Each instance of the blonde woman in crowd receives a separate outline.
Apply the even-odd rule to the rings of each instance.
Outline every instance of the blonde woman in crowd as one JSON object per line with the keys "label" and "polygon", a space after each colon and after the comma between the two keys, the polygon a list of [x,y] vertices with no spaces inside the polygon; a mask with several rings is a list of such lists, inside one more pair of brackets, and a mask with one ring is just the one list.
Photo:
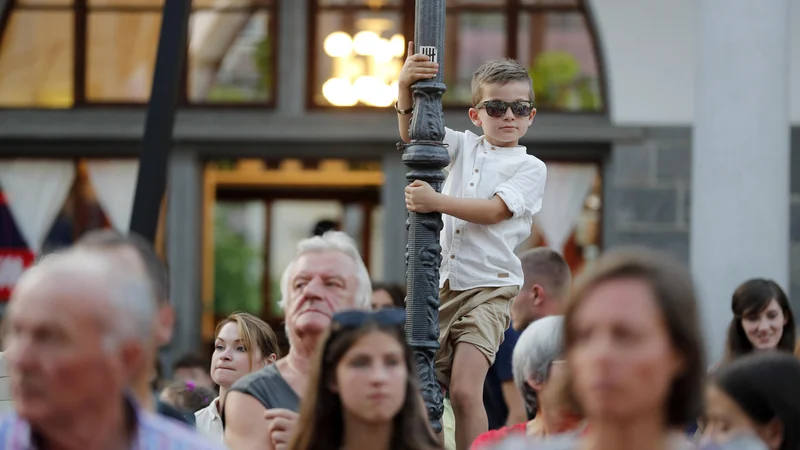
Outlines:
{"label": "blonde woman in crowd", "polygon": [[222,443],[224,430],[221,415],[228,390],[236,381],[248,374],[259,370],[275,362],[280,356],[277,338],[272,328],[264,321],[248,313],[233,313],[217,325],[210,374],[212,379],[219,387],[219,396],[211,401],[207,407],[196,412],[195,414],[198,431],[211,438],[218,443]]}

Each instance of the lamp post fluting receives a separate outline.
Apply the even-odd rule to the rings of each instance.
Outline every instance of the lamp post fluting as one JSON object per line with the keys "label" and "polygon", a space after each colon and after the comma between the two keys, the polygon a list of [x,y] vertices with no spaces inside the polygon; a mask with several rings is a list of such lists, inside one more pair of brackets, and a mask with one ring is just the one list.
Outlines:
{"label": "lamp post fluting", "polygon": [[[432,427],[437,433],[442,430],[443,398],[434,369],[434,357],[438,348],[439,268],[441,260],[440,232],[443,226],[440,212],[422,213],[409,212],[406,224],[408,231],[408,241],[406,251],[407,299],[407,313],[406,338],[413,351],[421,390]],[[441,65],[436,77],[416,82],[412,87],[414,102],[414,111],[410,126],[410,143],[403,145],[404,151],[402,159],[408,170],[406,177],[409,182],[420,180],[429,183],[437,192],[441,192],[445,177],[442,171],[449,163],[449,155],[443,143],[445,132],[442,108],[442,96],[446,89],[443,79],[443,66],[446,4],[446,0],[416,0],[414,45],[416,53],[424,53]]]}

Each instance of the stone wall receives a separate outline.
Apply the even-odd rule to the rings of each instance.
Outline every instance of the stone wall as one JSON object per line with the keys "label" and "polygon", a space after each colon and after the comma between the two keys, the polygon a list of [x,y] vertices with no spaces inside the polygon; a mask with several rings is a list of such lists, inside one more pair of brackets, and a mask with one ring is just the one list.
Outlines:
{"label": "stone wall", "polygon": [[[617,144],[604,170],[604,198],[603,245],[605,249],[623,245],[640,245],[665,250],[684,262],[689,264],[689,241],[691,158],[691,130],[687,128],[674,128],[660,127],[646,129],[642,140]],[[800,316],[800,127],[794,127],[792,131],[791,194],[791,246],[790,257],[791,283],[789,295],[793,300],[794,309]]]}
{"label": "stone wall", "polygon": [[691,149],[690,132],[689,128],[654,128],[646,131],[644,140],[615,145],[610,160],[605,169],[603,243],[605,248],[623,245],[639,245],[666,250],[687,264],[689,260],[689,216],[690,153]]}

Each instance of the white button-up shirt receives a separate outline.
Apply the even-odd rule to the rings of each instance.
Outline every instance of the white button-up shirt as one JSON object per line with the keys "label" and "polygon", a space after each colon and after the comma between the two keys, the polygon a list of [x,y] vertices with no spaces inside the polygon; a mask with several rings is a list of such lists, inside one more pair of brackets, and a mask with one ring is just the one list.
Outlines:
{"label": "white button-up shirt", "polygon": [[199,433],[209,438],[212,442],[222,444],[224,439],[224,433],[222,421],[218,407],[219,401],[219,397],[217,397],[205,408],[195,412],[196,428]]}
{"label": "white button-up shirt", "polygon": [[508,147],[494,147],[482,137],[469,132],[457,132],[448,128],[444,139],[451,161],[446,170],[448,174],[441,193],[454,197],[465,198],[490,199],[495,195],[501,197],[512,214],[512,218],[493,225],[473,224],[449,215],[443,215],[443,227],[440,238],[442,249],[442,263],[440,269],[440,288],[448,279],[450,289],[460,291],[481,287],[521,286],[523,282],[521,263],[513,250],[530,235],[534,215],[541,209],[546,177],[546,166],[540,159],[528,154],[524,146]]}

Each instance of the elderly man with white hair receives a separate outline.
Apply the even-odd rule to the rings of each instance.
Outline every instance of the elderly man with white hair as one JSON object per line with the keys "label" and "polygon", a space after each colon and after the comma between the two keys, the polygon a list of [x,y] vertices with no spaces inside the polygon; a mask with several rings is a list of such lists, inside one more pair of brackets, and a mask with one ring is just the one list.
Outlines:
{"label": "elderly man with white hair", "polygon": [[285,312],[286,331],[291,345],[288,354],[279,361],[241,379],[234,384],[228,393],[224,407],[225,443],[231,450],[268,449],[283,449],[288,443],[295,425],[301,397],[306,390],[312,360],[318,343],[331,324],[332,315],[339,310],[354,308],[370,310],[372,289],[369,275],[354,242],[345,233],[333,231],[301,241],[298,245],[295,256],[284,272],[281,281],[281,306]]}
{"label": "elderly man with white hair", "polygon": [[573,431],[580,425],[581,420],[579,415],[563,396],[563,385],[566,381],[566,367],[564,358],[563,316],[548,316],[540,319],[530,324],[519,337],[513,353],[512,366],[515,384],[525,400],[527,409],[536,413],[533,420],[497,430],[490,431],[478,437],[473,444],[472,450],[488,449],[509,434],[519,433],[534,437],[541,437]]}
{"label": "elderly man with white hair", "polygon": [[52,255],[22,275],[13,292],[7,312],[6,357],[8,363],[16,412],[0,421],[0,441],[5,450],[57,449],[61,450],[166,449],[212,449],[216,447],[184,427],[141,410],[127,392],[137,373],[147,364],[146,349],[152,337],[156,304],[150,284],[146,278],[111,269],[113,260],[78,252]]}

